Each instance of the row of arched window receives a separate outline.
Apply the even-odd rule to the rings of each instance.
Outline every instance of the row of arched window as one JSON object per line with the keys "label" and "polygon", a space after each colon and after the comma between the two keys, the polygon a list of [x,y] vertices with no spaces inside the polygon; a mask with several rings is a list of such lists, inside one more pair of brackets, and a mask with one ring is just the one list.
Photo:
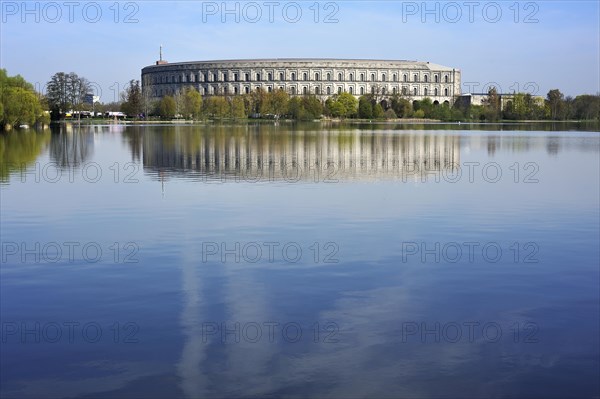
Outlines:
{"label": "row of arched window", "polygon": [[[307,86],[301,87],[297,93],[297,88],[293,86],[287,91],[292,95],[300,94],[309,95],[307,94],[324,95],[341,94],[343,91],[343,87],[339,86],[336,88],[329,86],[325,87],[323,91],[318,86],[311,89]],[[231,93],[228,87],[224,87],[220,90],[218,86],[210,86],[207,88],[199,88],[201,95],[211,95],[218,94],[229,95],[248,94],[251,90],[249,86],[243,87],[241,93],[239,87],[233,87]],[[413,87],[409,94],[409,87],[402,87],[400,94],[395,86],[391,91],[385,88],[381,88],[377,91],[375,87],[371,87],[371,94],[390,95],[402,94],[403,95],[412,95],[416,96],[421,95],[418,87]],[[423,88],[422,96],[430,96],[439,97],[441,92],[446,98],[449,94],[449,88],[444,88],[442,92],[437,88],[430,89],[428,88]],[[170,95],[175,93],[175,89],[154,89],[154,96]],[[348,87],[349,94],[356,95],[364,95],[368,92],[365,87],[361,85],[355,93],[354,87]],[[267,92],[272,92],[274,88],[270,86],[266,88]],[[278,88],[284,90],[283,85]]]}
{"label": "row of arched window", "polygon": [[[274,81],[274,75],[271,71],[265,74],[257,73],[217,73],[204,72],[195,74],[169,75],[154,76],[152,82],[155,84],[205,82],[220,82],[265,81]],[[379,76],[375,73],[371,73],[370,76],[363,72],[357,74],[353,72],[348,73],[347,76],[340,72],[335,76],[330,72],[324,73],[325,81],[334,81],[334,76],[339,81],[358,81],[365,82],[367,81],[398,82],[399,76],[397,73],[393,73],[388,81],[388,76],[385,72]],[[322,76],[320,72],[315,72],[311,77],[307,71],[298,76],[295,72],[291,72],[289,76],[291,81],[310,81],[308,80],[321,81]],[[402,75],[402,82],[420,82],[420,74],[412,74],[412,80],[409,80],[410,76],[407,72]],[[440,83],[441,77],[439,73],[434,73],[432,83]],[[286,76],[284,72],[278,72],[278,81],[287,81]],[[423,82],[430,83],[430,79],[429,74],[423,74]],[[449,83],[450,79],[447,73],[443,77],[443,83]]]}

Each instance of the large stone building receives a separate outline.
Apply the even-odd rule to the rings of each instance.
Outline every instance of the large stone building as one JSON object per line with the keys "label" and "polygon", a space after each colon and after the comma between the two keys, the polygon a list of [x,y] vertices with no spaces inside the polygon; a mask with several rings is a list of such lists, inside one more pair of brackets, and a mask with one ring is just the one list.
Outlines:
{"label": "large stone building", "polygon": [[142,68],[142,84],[144,92],[155,99],[168,95],[172,95],[186,87],[194,87],[203,95],[234,95],[247,93],[260,88],[268,92],[283,89],[291,95],[313,94],[323,98],[345,91],[356,96],[372,93],[383,99],[396,94],[415,100],[419,100],[428,97],[435,103],[453,103],[455,98],[460,95],[461,77],[460,70],[427,62],[383,60],[319,59],[262,59],[206,61],[169,63],[161,59],[153,65]]}

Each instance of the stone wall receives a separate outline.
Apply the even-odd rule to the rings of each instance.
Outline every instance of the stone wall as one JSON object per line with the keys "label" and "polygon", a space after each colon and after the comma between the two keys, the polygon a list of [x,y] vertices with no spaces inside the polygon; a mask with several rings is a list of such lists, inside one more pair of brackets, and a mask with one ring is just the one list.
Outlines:
{"label": "stone wall", "polygon": [[426,62],[407,61],[349,60],[317,59],[269,59],[265,60],[233,60],[169,63],[163,62],[142,69],[142,84],[144,92],[156,100],[166,95],[172,95],[186,87],[194,87],[203,95],[234,95],[248,93],[262,87],[266,92],[282,89],[293,95],[314,94],[324,99],[336,93],[347,92],[357,96],[373,93],[381,100],[397,94],[416,101],[427,97],[440,103],[447,101],[451,104],[460,93],[460,70]]}

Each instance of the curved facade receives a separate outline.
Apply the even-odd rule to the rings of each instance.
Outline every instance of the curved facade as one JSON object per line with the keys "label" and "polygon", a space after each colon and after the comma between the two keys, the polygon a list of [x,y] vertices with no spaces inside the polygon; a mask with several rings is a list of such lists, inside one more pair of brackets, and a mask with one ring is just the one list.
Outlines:
{"label": "curved facade", "polygon": [[460,70],[426,62],[382,60],[316,59],[255,59],[253,60],[227,60],[172,63],[161,61],[142,69],[142,85],[144,92],[151,98],[157,99],[167,95],[172,95],[187,87],[194,87],[203,95],[235,95],[247,93],[260,88],[268,92],[280,89],[286,90],[290,95],[315,94],[323,99],[344,91],[357,96],[372,93],[382,100],[395,94],[414,100],[419,100],[428,97],[440,103],[447,101],[451,104],[460,93]]}

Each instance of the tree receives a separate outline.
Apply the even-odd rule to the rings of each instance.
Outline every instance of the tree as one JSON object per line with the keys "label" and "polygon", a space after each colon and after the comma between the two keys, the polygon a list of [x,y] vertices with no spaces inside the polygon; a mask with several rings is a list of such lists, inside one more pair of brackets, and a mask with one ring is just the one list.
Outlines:
{"label": "tree", "polygon": [[24,80],[20,75],[9,77],[4,69],[0,69],[0,128],[5,129],[9,129],[13,126],[23,124],[33,124],[37,122],[44,123],[48,123],[48,118],[42,107],[39,96],[34,90],[32,85]]}
{"label": "tree", "polygon": [[224,118],[228,116],[230,110],[230,106],[228,102],[224,97],[220,96],[213,96],[208,98],[206,102],[206,108],[207,114],[214,118],[219,119]]}
{"label": "tree", "polygon": [[550,119],[554,120],[563,119],[565,107],[564,96],[558,89],[553,89],[548,92],[547,96],[546,103],[549,108],[550,116],[549,114]]}
{"label": "tree", "polygon": [[130,80],[129,84],[124,93],[122,93],[122,98],[121,111],[130,116],[139,116],[143,111],[143,103],[142,92],[139,80]]}
{"label": "tree", "polygon": [[485,119],[489,121],[497,121],[501,114],[501,105],[500,98],[495,87],[491,87],[488,92],[488,97],[483,100],[484,105],[484,109]]}
{"label": "tree", "polygon": [[247,117],[245,110],[245,107],[243,98],[239,96],[236,96],[232,98],[231,103],[231,112],[230,110],[231,117],[238,119],[242,119]]}
{"label": "tree", "polygon": [[371,101],[367,96],[361,96],[359,99],[358,113],[358,117],[364,119],[371,119],[373,116],[373,110],[372,106]]}
{"label": "tree", "polygon": [[392,108],[388,108],[384,113],[383,117],[386,119],[395,119],[398,117]]}
{"label": "tree", "polygon": [[52,119],[58,119],[61,114],[71,109],[81,111],[86,96],[91,90],[91,86],[88,80],[83,77],[79,77],[76,73],[72,72],[68,74],[62,72],[58,72],[52,76],[50,81],[47,84],[47,94],[48,104],[52,113]]}
{"label": "tree", "polygon": [[200,118],[202,111],[202,97],[198,91],[195,88],[191,87],[186,89],[183,96],[183,114],[185,118],[196,119]]}
{"label": "tree", "polygon": [[345,118],[350,117],[356,114],[358,110],[358,100],[352,95],[348,93],[344,92],[343,93],[335,95],[327,99],[326,103],[328,111],[332,116],[336,117]]}
{"label": "tree", "polygon": [[383,118],[384,114],[384,111],[382,107],[382,106],[378,103],[373,106],[373,118],[378,119],[379,119]]}
{"label": "tree", "polygon": [[407,99],[399,97],[398,95],[394,95],[391,100],[391,106],[394,111],[398,117],[403,118],[410,117],[412,113],[412,107],[411,103]]}
{"label": "tree", "polygon": [[167,95],[162,98],[159,104],[159,115],[164,119],[170,119],[174,117],[176,110],[176,106],[175,101],[173,97]]}
{"label": "tree", "polygon": [[284,89],[279,89],[269,93],[268,100],[270,104],[270,109],[273,114],[277,116],[280,116],[286,113],[287,109],[288,109],[289,95]]}
{"label": "tree", "polygon": [[323,105],[321,101],[314,95],[306,95],[302,97],[302,103],[306,114],[305,115],[307,119],[317,119],[322,117],[323,111]]}
{"label": "tree", "polygon": [[600,121],[600,95],[581,95],[574,98],[572,107],[573,109],[573,118],[581,120],[596,120]]}

